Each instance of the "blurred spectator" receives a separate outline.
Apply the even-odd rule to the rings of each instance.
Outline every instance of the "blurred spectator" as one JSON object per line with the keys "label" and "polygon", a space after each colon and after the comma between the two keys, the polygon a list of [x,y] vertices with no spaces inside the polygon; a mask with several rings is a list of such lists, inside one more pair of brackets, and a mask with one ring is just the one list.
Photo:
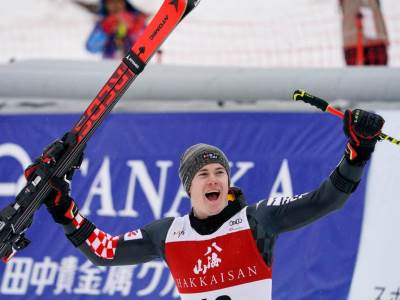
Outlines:
{"label": "blurred spectator", "polygon": [[387,65],[388,61],[388,37],[385,22],[381,10],[379,0],[339,0],[343,11],[343,39],[345,60],[347,65]]}
{"label": "blurred spectator", "polygon": [[95,26],[88,39],[86,46],[89,51],[93,53],[102,53],[104,58],[121,58],[128,52],[132,45],[142,33],[145,27],[147,15],[134,8],[130,3],[125,0],[101,0],[100,7],[100,19],[96,22]]}

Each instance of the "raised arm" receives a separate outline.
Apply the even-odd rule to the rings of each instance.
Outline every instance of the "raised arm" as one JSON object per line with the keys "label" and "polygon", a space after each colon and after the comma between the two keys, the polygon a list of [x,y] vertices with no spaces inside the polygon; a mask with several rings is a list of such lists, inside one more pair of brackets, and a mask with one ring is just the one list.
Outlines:
{"label": "raised arm", "polygon": [[[87,258],[97,265],[122,265],[143,263],[163,256],[164,241],[169,227],[173,219],[169,218],[157,221],[150,224],[141,229],[136,230],[117,236],[109,235],[98,228],[91,222],[80,214],[77,206],[74,200],[69,195],[70,189],[69,182],[64,178],[59,178],[53,177],[50,182],[52,189],[44,202],[46,206],[56,223],[62,224],[67,237],[73,244],[76,247],[85,254]],[[66,147],[64,140],[58,140],[48,146],[42,155],[30,166],[25,171],[26,178],[29,179],[33,176],[47,172],[51,165],[51,161],[58,159]],[[71,180],[74,169],[72,169],[67,176]],[[77,162],[76,167],[81,163]]]}
{"label": "raised arm", "polygon": [[349,139],[343,159],[329,177],[321,184],[319,188],[311,192],[291,197],[273,198],[262,201],[249,210],[260,225],[267,229],[273,234],[295,229],[310,223],[335,210],[342,207],[352,192],[354,192],[361,178],[364,166],[370,158],[373,151],[384,122],[383,118],[378,115],[357,109],[353,111],[346,111],[344,121],[344,132]]}
{"label": "raised arm", "polygon": [[299,228],[310,223],[343,206],[350,195],[356,188],[362,174],[363,167],[350,165],[346,159],[343,159],[338,166],[328,178],[321,184],[319,188],[311,192],[290,197],[277,197],[264,200],[260,202],[252,208],[253,214],[261,226],[269,229],[272,233],[277,234],[282,232]]}

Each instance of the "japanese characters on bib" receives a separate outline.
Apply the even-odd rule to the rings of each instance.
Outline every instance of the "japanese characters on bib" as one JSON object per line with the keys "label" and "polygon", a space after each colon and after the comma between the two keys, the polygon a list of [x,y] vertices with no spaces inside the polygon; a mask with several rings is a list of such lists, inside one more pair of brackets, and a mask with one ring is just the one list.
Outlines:
{"label": "japanese characters on bib", "polygon": [[272,289],[272,270],[264,261],[259,253],[247,219],[246,207],[226,221],[215,233],[208,235],[200,235],[191,227],[188,214],[173,221],[167,235],[165,248],[166,260],[181,296],[182,300],[240,300],[244,299],[261,300],[271,299]]}

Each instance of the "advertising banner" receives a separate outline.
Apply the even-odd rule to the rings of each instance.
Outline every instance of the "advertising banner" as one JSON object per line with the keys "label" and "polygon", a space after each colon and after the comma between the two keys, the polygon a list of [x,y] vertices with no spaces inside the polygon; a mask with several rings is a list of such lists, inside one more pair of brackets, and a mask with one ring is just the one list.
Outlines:
{"label": "advertising banner", "polygon": [[[219,147],[226,153],[231,164],[231,184],[242,188],[249,204],[274,196],[292,196],[316,189],[329,175],[341,159],[345,143],[341,122],[332,116],[316,113],[117,113],[109,116],[88,143],[81,169],[75,173],[72,184],[72,194],[83,214],[99,228],[113,236],[136,230],[157,219],[183,215],[190,212],[190,201],[180,184],[178,174],[179,158],[186,148],[196,143],[207,143]],[[32,241],[29,247],[21,251],[7,264],[0,264],[0,296],[11,300],[24,299],[51,299],[55,297],[60,300],[91,299],[178,299],[174,283],[165,263],[161,260],[135,266],[95,267],[66,239],[61,225],[55,224],[43,206],[35,215],[33,224],[26,235]],[[346,299],[349,291],[358,250],[363,215],[366,181],[364,179],[343,208],[308,226],[282,235],[278,238],[273,265],[273,299]],[[63,135],[80,117],[76,114],[32,115],[1,115],[0,123],[0,208],[12,201],[24,182],[23,171],[42,151],[45,146]]]}
{"label": "advertising banner", "polygon": [[[369,171],[364,218],[359,252],[349,299],[353,300],[360,299],[374,299],[381,300],[400,299],[400,261],[399,257],[400,249],[400,243],[398,237],[400,226],[400,219],[398,215],[400,208],[400,200],[398,194],[398,186],[400,177],[398,173],[400,166],[400,151],[399,147],[386,142],[382,142],[376,147]],[[384,132],[397,138],[400,126],[400,111],[379,111],[378,113],[385,117]]]}

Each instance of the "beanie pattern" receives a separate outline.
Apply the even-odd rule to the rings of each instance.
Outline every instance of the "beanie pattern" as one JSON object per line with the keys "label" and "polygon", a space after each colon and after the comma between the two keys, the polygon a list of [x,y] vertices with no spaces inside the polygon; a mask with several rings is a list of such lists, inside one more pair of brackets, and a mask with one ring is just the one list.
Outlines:
{"label": "beanie pattern", "polygon": [[206,144],[195,144],[187,149],[182,156],[180,160],[179,175],[182,183],[188,195],[193,178],[198,171],[206,165],[214,163],[218,163],[222,165],[225,169],[228,175],[229,182],[230,180],[230,169],[228,161],[224,153],[219,149],[217,147]]}

